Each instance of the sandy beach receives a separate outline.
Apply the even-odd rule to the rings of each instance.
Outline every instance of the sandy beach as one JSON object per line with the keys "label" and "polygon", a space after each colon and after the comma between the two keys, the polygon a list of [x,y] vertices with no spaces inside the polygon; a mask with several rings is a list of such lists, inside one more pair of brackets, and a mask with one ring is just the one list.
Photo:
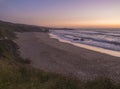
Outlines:
{"label": "sandy beach", "polygon": [[120,59],[119,57],[115,57],[105,54],[96,52],[82,48],[74,46],[70,44],[59,42],[58,40],[50,38],[48,34],[47,33],[37,32],[26,32],[22,33],[16,33],[18,38],[15,42],[20,46],[21,57],[28,58],[32,61],[32,64],[30,64],[34,67],[45,71],[58,73],[74,77],[76,77],[83,80],[92,79],[93,79],[98,76],[107,76],[115,80],[120,81]]}

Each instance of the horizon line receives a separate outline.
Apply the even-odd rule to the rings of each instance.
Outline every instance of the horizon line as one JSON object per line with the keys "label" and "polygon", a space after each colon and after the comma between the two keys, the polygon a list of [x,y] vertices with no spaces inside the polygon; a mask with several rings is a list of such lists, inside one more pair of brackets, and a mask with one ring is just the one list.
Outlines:
{"label": "horizon line", "polygon": [[103,29],[120,29],[120,25],[115,24],[111,25],[103,25],[97,24],[99,25],[87,25],[77,26],[79,25],[75,26],[56,26],[44,25],[30,24],[28,23],[16,22],[11,21],[3,20],[0,19],[0,21],[5,22],[16,24],[27,25],[36,26],[41,27],[54,28],[66,28],[79,29],[90,29],[88,28],[92,29],[90,28],[96,29],[94,28]]}

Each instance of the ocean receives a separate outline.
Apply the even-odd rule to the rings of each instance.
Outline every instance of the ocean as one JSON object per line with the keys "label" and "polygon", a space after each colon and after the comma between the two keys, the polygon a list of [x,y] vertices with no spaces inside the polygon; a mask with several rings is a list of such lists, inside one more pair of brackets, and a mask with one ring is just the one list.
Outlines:
{"label": "ocean", "polygon": [[92,50],[99,52],[108,54],[109,55],[120,57],[120,29],[115,30],[113,29],[114,30],[103,29],[105,30],[101,29],[103,30],[100,29],[96,30],[98,29],[91,30],[93,29],[87,30],[83,29],[85,30],[76,29],[78,30],[50,30],[50,36],[53,38],[55,38],[59,40],[60,41],[72,44],[76,46],[82,47],[87,49]]}

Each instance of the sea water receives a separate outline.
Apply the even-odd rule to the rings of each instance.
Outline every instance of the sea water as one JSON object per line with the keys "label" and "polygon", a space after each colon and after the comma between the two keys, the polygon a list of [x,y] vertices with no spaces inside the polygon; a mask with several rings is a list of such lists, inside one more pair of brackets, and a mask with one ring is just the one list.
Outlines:
{"label": "sea water", "polygon": [[55,38],[62,42],[69,43],[76,46],[84,48],[91,50],[92,50],[103,53],[114,56],[119,57],[120,57],[120,30],[83,30],[77,29],[79,30],[50,30],[50,37]]}

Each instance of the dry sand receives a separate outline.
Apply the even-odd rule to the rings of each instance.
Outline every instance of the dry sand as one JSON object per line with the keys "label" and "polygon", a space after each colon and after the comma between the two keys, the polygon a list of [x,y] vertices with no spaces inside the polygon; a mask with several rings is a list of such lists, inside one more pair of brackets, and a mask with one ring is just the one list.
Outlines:
{"label": "dry sand", "polygon": [[120,58],[115,57],[100,53],[77,47],[74,46],[69,44],[59,42],[58,40],[50,38],[48,34],[47,33],[37,32],[27,32],[23,33],[16,33],[18,37],[18,38],[16,41],[16,42],[20,47],[21,56],[25,58],[28,58],[33,61],[31,65],[36,68],[38,68],[45,71],[53,72],[62,74],[67,75],[81,79],[85,80],[88,79],[93,79],[97,76],[108,76],[113,79],[119,81],[120,81]]}

